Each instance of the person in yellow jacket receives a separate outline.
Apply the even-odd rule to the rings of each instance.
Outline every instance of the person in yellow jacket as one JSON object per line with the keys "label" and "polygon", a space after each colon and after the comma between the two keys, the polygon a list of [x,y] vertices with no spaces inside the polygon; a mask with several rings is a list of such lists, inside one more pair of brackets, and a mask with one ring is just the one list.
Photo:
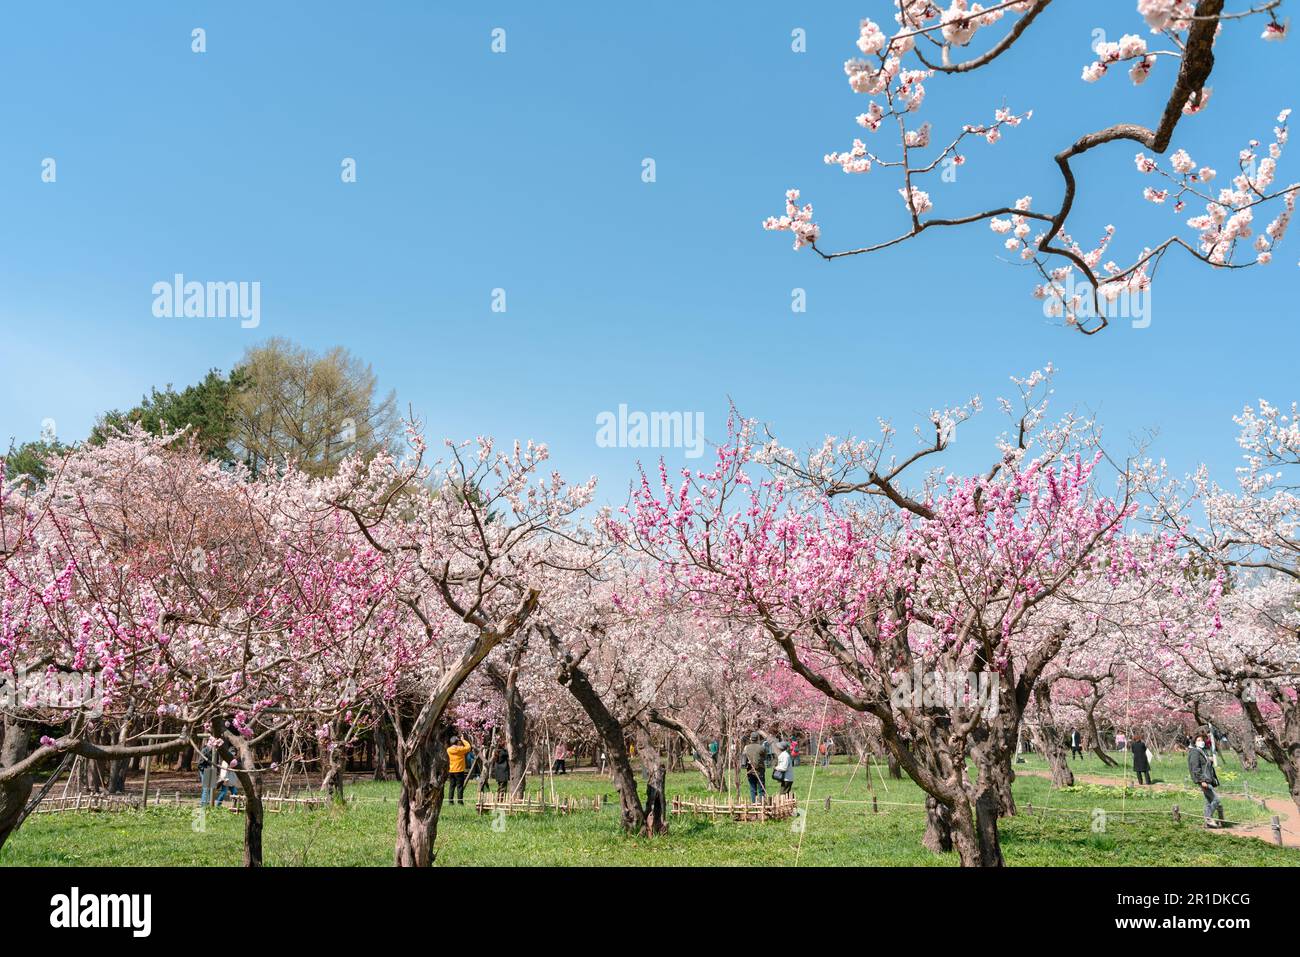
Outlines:
{"label": "person in yellow jacket", "polygon": [[449,803],[457,803],[458,797],[460,805],[464,805],[464,789],[467,775],[466,758],[471,749],[470,743],[462,736],[453,733],[447,746],[447,752],[449,760],[449,786],[450,790]]}

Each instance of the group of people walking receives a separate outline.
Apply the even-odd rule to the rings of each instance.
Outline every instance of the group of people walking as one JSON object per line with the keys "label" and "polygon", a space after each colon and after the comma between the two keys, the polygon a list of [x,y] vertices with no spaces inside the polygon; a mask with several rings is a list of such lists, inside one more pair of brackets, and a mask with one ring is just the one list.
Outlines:
{"label": "group of people walking", "polygon": [[[1193,741],[1189,739],[1187,755],[1189,776],[1193,785],[1200,790],[1204,801],[1204,818],[1206,827],[1216,828],[1221,826],[1223,819],[1222,802],[1216,790],[1220,785],[1216,770],[1216,758],[1212,750],[1207,750],[1208,743],[1206,734],[1197,734]],[[1151,752],[1141,733],[1135,733],[1130,740],[1122,731],[1116,733],[1116,745],[1118,749],[1127,750],[1132,754],[1132,767],[1138,785],[1152,785],[1150,756]],[[1077,729],[1071,732],[1071,757],[1082,758],[1083,737]]]}

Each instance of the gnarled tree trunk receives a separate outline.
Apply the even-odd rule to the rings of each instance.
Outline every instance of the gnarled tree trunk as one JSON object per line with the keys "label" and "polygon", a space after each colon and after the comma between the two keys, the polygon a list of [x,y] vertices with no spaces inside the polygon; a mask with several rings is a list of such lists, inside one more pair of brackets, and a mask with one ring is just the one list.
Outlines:
{"label": "gnarled tree trunk", "polygon": [[448,766],[445,745],[440,735],[432,735],[423,742],[408,742],[401,748],[399,766],[401,792],[399,796],[395,862],[398,867],[426,867],[432,865],[435,855],[434,849]]}
{"label": "gnarled tree trunk", "polygon": [[1106,753],[1102,746],[1101,735],[1095,720],[1095,710],[1097,702],[1095,699],[1090,701],[1085,710],[1086,718],[1091,744],[1091,750],[1102,760],[1103,764],[1109,767],[1117,767],[1118,763]]}
{"label": "gnarled tree trunk", "polygon": [[661,759],[657,745],[643,726],[638,725],[638,749],[647,773],[647,792],[644,812],[647,832],[652,835],[667,834],[668,828],[665,788],[666,784],[666,768]]}
{"label": "gnarled tree trunk", "polygon": [[1050,684],[1045,681],[1035,687],[1034,696],[1037,708],[1038,723],[1030,729],[1035,746],[1043,755],[1049,766],[1052,785],[1057,788],[1072,787],[1074,783],[1074,777],[1068,763],[1068,750],[1064,735],[1055,723],[1052,710]]}
{"label": "gnarled tree trunk", "polygon": [[23,726],[6,716],[0,724],[0,849],[10,835],[16,828],[32,791],[33,781],[31,773],[13,773],[6,775],[4,770],[12,768],[28,755],[27,732]]}
{"label": "gnarled tree trunk", "polygon": [[345,801],[344,786],[344,774],[347,757],[347,749],[343,739],[346,733],[342,721],[337,720],[332,723],[331,734],[332,747],[323,747],[322,760],[324,764],[324,772],[321,787],[321,791],[335,801]]}
{"label": "gnarled tree trunk", "polygon": [[926,813],[926,827],[922,842],[923,846],[935,853],[950,853],[953,849],[951,810],[931,795],[926,795],[925,801]]}
{"label": "gnarled tree trunk", "polygon": [[481,624],[473,642],[433,686],[407,730],[402,727],[400,713],[395,710],[391,715],[398,740],[398,759],[401,788],[399,799],[395,862],[397,866],[427,867],[433,864],[437,825],[448,766],[445,743],[441,735],[443,718],[454,694],[473,671],[497,645],[513,636],[525,623],[537,607],[539,591],[530,589],[513,612],[496,625]]}

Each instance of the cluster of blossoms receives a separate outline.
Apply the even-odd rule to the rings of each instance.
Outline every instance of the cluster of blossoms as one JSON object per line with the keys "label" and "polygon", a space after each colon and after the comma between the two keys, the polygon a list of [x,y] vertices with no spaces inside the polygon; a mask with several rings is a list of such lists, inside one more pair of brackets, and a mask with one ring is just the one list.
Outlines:
{"label": "cluster of blossoms", "polygon": [[932,209],[932,204],[929,194],[913,186],[906,189],[900,189],[899,193],[904,199],[909,209],[915,217],[921,215]]}
{"label": "cluster of blossoms", "polygon": [[1021,260],[1030,260],[1034,258],[1037,245],[1042,235],[1035,236],[1031,243],[1029,238],[1031,231],[1028,218],[1022,213],[1031,209],[1032,197],[1023,196],[1014,203],[1014,209],[1021,211],[1006,218],[994,217],[990,219],[990,228],[996,234],[1005,235],[1004,248],[1011,252],[1016,252]]}
{"label": "cluster of blossoms", "polygon": [[[1139,152],[1135,158],[1135,166],[1140,173],[1159,175],[1169,182],[1168,188],[1146,187],[1142,195],[1150,202],[1159,204],[1171,199],[1174,213],[1184,210],[1188,195],[1205,201],[1205,213],[1188,219],[1186,225],[1198,231],[1198,248],[1205,259],[1216,266],[1231,263],[1239,244],[1248,243],[1256,262],[1265,264],[1271,261],[1275,246],[1282,240],[1294,211],[1299,183],[1269,194],[1276,178],[1277,164],[1288,139],[1288,120],[1291,109],[1278,114],[1273,143],[1261,151],[1259,141],[1253,140],[1237,155],[1239,174],[1226,186],[1212,194],[1204,187],[1217,176],[1213,168],[1197,165],[1186,150],[1179,149],[1169,159],[1172,172],[1164,170],[1156,159]],[[1257,236],[1253,227],[1256,208],[1267,200],[1281,197],[1282,209]]]}
{"label": "cluster of blossoms", "polygon": [[[1016,253],[1020,261],[1037,263],[1044,280],[1033,288],[1034,298],[1045,302],[1046,315],[1063,319],[1067,325],[1074,325],[1112,309],[1122,297],[1133,297],[1150,289],[1150,277],[1144,265],[1125,271],[1113,261],[1103,259],[1115,234],[1115,226],[1107,225],[1093,249],[1085,249],[1067,233],[1059,234],[1060,243],[1073,255],[1064,264],[1049,269],[1038,260],[1039,248],[1045,234],[1042,230],[1031,236],[1030,219],[1021,212],[1007,218],[995,217],[990,220],[990,228],[996,234],[1005,236],[1004,249]],[[1076,260],[1084,265],[1095,275],[1100,274],[1095,296],[1089,283],[1079,277]],[[1015,208],[1026,212],[1031,208],[1032,198],[1027,196],[1016,200]]]}
{"label": "cluster of blossoms", "polygon": [[815,243],[820,233],[819,227],[812,221],[813,209],[811,204],[806,204],[801,208],[797,204],[800,194],[797,189],[790,189],[786,195],[786,214],[780,217],[770,217],[764,221],[763,227],[768,230],[787,230],[793,233],[795,238],[794,249]]}
{"label": "cluster of blossoms", "polygon": [[[946,41],[966,44],[977,28],[999,21],[1009,9],[1031,4],[1004,6],[986,11],[979,5],[957,0],[944,12],[933,8],[927,3],[903,2],[895,18],[902,26],[891,38],[874,20],[862,19],[856,46],[865,58],[848,59],[843,68],[853,91],[883,98],[883,102],[873,99],[855,122],[870,133],[878,132],[887,119],[895,119],[900,129],[901,159],[883,159],[874,153],[862,139],[855,139],[848,150],[825,153],[824,163],[837,166],[846,174],[864,174],[876,167],[901,169],[907,184],[899,192],[912,220],[934,207],[929,194],[911,182],[912,178],[944,167],[965,165],[966,158],[957,148],[967,136],[980,136],[993,145],[1001,140],[1003,127],[1014,127],[1033,116],[1030,111],[1018,115],[1005,107],[997,109],[992,123],[963,125],[961,132],[935,156],[923,162],[914,161],[911,151],[927,150],[932,144],[933,126],[927,121],[909,128],[908,117],[920,109],[926,97],[925,82],[935,74],[933,69],[903,69],[901,58],[916,47],[917,26],[939,16]],[[793,231],[795,249],[815,244],[820,228],[811,221],[811,206],[798,207],[793,200],[800,194],[794,190],[787,192],[787,215],[764,219],[764,229]]]}
{"label": "cluster of blossoms", "polygon": [[1156,59],[1153,55],[1149,55],[1146,40],[1134,34],[1126,34],[1117,42],[1101,41],[1095,46],[1096,60],[1084,68],[1081,78],[1087,82],[1095,82],[1107,73],[1110,66],[1124,61],[1134,61],[1129,73],[1130,78],[1135,85],[1139,85],[1147,79]]}
{"label": "cluster of blossoms", "polygon": [[895,16],[912,27],[918,26],[938,15],[941,25],[941,33],[946,43],[958,46],[968,45],[979,29],[990,26],[1000,21],[1009,10],[1024,14],[1034,5],[1027,0],[1017,3],[1006,4],[1000,3],[988,9],[978,3],[970,3],[966,0],[954,0],[948,8],[942,9],[928,2],[907,1],[901,7],[900,13]]}

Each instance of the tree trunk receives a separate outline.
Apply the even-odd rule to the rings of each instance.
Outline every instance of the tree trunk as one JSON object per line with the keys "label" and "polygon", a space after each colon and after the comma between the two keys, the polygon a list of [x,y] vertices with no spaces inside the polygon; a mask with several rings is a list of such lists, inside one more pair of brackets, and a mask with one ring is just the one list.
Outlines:
{"label": "tree trunk", "polygon": [[400,867],[430,867],[435,859],[435,842],[448,765],[448,759],[441,735],[431,735],[423,742],[413,741],[400,747],[398,764],[401,789],[399,796],[395,864]]}
{"label": "tree trunk", "polygon": [[330,752],[320,790],[334,801],[345,801],[344,784],[344,762],[343,749],[337,747]]}
{"label": "tree trunk", "polygon": [[1258,757],[1255,744],[1253,728],[1247,727],[1241,734],[1241,741],[1238,751],[1244,770],[1249,771],[1254,771],[1258,769]]}
{"label": "tree trunk", "polygon": [[888,774],[891,779],[901,780],[903,776],[901,765],[896,757],[892,753],[887,751],[886,756]]}
{"label": "tree trunk", "polygon": [[324,770],[321,787],[321,791],[335,801],[341,802],[345,800],[344,787],[344,775],[346,764],[346,749],[340,738],[345,734],[342,721],[335,721],[331,729],[331,747],[327,747],[323,755],[324,763]]}
{"label": "tree trunk", "polygon": [[373,780],[378,781],[384,781],[388,779],[389,746],[389,734],[381,718],[376,724],[374,731],[374,757]]}
{"label": "tree trunk", "polygon": [[[527,648],[526,640],[521,639],[510,649],[504,668],[493,662],[486,662],[484,672],[496,691],[502,695],[505,703],[505,723],[504,732],[506,752],[509,757],[510,776],[508,791],[513,796],[521,796],[525,793],[530,754],[528,736],[527,704],[518,685],[518,680],[523,658]],[[550,755],[542,755],[540,761],[549,760]],[[544,773],[544,765],[539,773]]]}
{"label": "tree trunk", "polygon": [[244,848],[243,867],[258,868],[263,867],[263,852],[264,808],[262,797],[261,775],[255,772],[256,757],[254,747],[243,738],[235,738],[234,751],[239,763],[235,770],[244,799]]}
{"label": "tree trunk", "polygon": [[664,715],[652,707],[648,713],[649,721],[673,732],[681,738],[692,753],[692,762],[702,775],[711,791],[722,792],[726,791],[725,774],[725,762],[721,746],[717,755],[712,755],[706,744],[695,730],[670,716]]}
{"label": "tree trunk", "polygon": [[[110,794],[125,794],[127,773],[130,765],[130,760],[119,758],[108,763],[107,789]],[[121,723],[116,742],[119,746],[126,744],[130,730],[130,719],[128,718]]]}
{"label": "tree trunk", "polygon": [[395,861],[397,866],[427,867],[433,864],[436,833],[448,765],[445,742],[441,734],[444,716],[454,694],[473,671],[500,642],[513,636],[525,623],[536,608],[540,592],[530,589],[514,612],[489,629],[480,628],[471,645],[465,649],[454,665],[442,674],[421,705],[407,732],[401,728],[399,715],[393,714],[395,731],[398,737],[399,771],[402,788],[399,798]]}
{"label": "tree trunk", "polygon": [[974,807],[965,799],[956,802],[951,813],[953,844],[963,867],[1002,867],[1005,863],[1001,853],[997,827],[997,821],[1001,808],[1001,799],[995,790],[982,790],[976,797]]}
{"label": "tree trunk", "polygon": [[591,684],[578,659],[563,650],[558,636],[549,626],[539,625],[538,630],[546,637],[559,666],[558,682],[567,688],[591,720],[602,742],[609,764],[609,771],[620,798],[622,827],[628,833],[642,835],[649,834],[645,811],[640,802],[636,777],[632,768],[621,723],[612,715]]}
{"label": "tree trunk", "polygon": [[953,839],[950,809],[928,794],[925,799],[926,813],[926,828],[922,842],[925,847],[935,853],[950,853],[953,849]]}
{"label": "tree trunk", "polygon": [[1076,781],[1068,762],[1069,750],[1062,735],[1055,727],[1051,726],[1040,733],[1036,728],[1033,734],[1035,746],[1044,756],[1049,766],[1052,786],[1056,788],[1065,788],[1072,787]]}
{"label": "tree trunk", "polygon": [[1112,767],[1118,766],[1118,762],[1109,756],[1102,747],[1101,736],[1095,720],[1094,713],[1096,703],[1095,701],[1086,708],[1086,718],[1092,745],[1092,750],[1102,761],[1105,766]]}
{"label": "tree trunk", "polygon": [[645,727],[638,725],[637,746],[647,773],[647,794],[644,812],[647,832],[652,836],[668,833],[668,827],[665,790],[666,786],[666,769],[661,759],[658,746]]}
{"label": "tree trunk", "polygon": [[998,819],[1003,810],[1004,797],[997,788],[991,788],[980,793],[976,800],[976,819],[980,866],[985,867],[1001,867],[1005,864],[1000,847],[998,827]]}
{"label": "tree trunk", "polygon": [[1074,777],[1068,762],[1069,753],[1064,735],[1055,724],[1051,704],[1051,693],[1050,684],[1043,682],[1035,687],[1034,696],[1037,707],[1038,723],[1030,728],[1036,749],[1045,757],[1050,769],[1052,786],[1058,788],[1073,787]]}
{"label": "tree trunk", "polygon": [[1263,738],[1267,752],[1284,776],[1290,796],[1300,811],[1300,686],[1289,689],[1293,695],[1288,699],[1286,690],[1279,688],[1271,696],[1273,703],[1280,711],[1280,730],[1271,725],[1262,713],[1254,697],[1239,696],[1247,716],[1254,729]]}
{"label": "tree trunk", "polygon": [[0,726],[0,850],[9,836],[16,828],[32,790],[33,780],[31,774],[20,774],[6,777],[3,772],[23,759],[28,754],[26,729],[9,717],[5,717]]}
{"label": "tree trunk", "polygon": [[1013,815],[1017,812],[1011,786],[1015,776],[1013,764],[1016,740],[1019,733],[1019,722],[1014,714],[1002,711],[987,725],[977,725],[970,733],[970,754],[978,771],[978,785],[983,793],[995,794],[1002,814]]}

